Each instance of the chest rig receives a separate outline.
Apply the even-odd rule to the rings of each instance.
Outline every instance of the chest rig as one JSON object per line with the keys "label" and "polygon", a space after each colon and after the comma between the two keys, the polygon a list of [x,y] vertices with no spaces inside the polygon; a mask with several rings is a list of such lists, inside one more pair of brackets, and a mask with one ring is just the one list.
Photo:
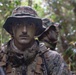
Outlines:
{"label": "chest rig", "polygon": [[6,59],[6,66],[5,67],[6,75],[47,75],[47,68],[46,68],[42,54],[44,54],[46,51],[47,53],[46,48],[43,48],[43,51],[42,48],[41,44],[38,49],[38,51],[36,51],[33,55],[33,57],[29,58],[30,59],[25,58],[25,54],[21,54],[13,52],[11,51],[13,50],[10,51],[11,48],[7,48],[7,49],[6,56],[7,54]]}

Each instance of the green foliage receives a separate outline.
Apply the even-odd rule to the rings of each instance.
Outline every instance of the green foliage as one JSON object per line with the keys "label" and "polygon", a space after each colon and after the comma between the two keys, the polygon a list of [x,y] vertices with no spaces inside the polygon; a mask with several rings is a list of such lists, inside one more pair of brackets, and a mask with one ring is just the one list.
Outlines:
{"label": "green foliage", "polygon": [[[76,42],[76,39],[74,38],[73,37],[72,32],[76,29],[75,22],[76,24],[75,20],[76,21],[75,15],[73,10],[75,5],[75,1],[73,0],[74,1],[68,0],[70,1],[62,0],[37,0],[39,1],[35,0],[32,0],[32,4],[31,5],[38,13],[40,17],[45,18],[43,17],[51,18],[53,21],[58,22],[60,23],[60,21],[63,29],[61,31],[61,35],[63,35],[63,33],[66,34],[66,37],[69,42],[73,40],[75,40]],[[28,3],[29,5],[28,0],[25,1],[21,0],[3,0],[1,1],[0,2],[0,27],[2,27],[7,17],[10,16],[11,13],[13,9],[17,6],[22,5],[26,5],[27,7]],[[4,32],[5,34],[7,33],[5,32]],[[75,38],[76,35],[74,35]],[[5,37],[2,38],[5,39]],[[75,34],[75,31],[74,33],[73,34]],[[72,37],[69,37],[70,36]]]}
{"label": "green foliage", "polygon": [[35,8],[35,9],[41,18],[42,17],[44,16],[43,12],[44,14],[44,10],[43,7],[42,9],[40,5],[36,4],[35,5],[34,3],[33,8]]}
{"label": "green foliage", "polygon": [[[8,0],[3,0],[1,1],[0,2],[0,12],[1,10],[0,15],[0,27],[1,29],[3,25],[8,16],[10,16],[10,15],[12,11],[16,6],[20,5],[20,1],[18,0],[12,0],[14,1]],[[1,30],[1,38],[0,36],[1,40],[0,38],[0,44],[1,44],[7,41],[9,39],[8,35],[9,36],[2,28]],[[5,35],[4,36],[4,34],[5,34]]]}
{"label": "green foliage", "polygon": [[73,52],[71,45],[63,54],[64,56],[67,55],[68,57],[72,56]]}

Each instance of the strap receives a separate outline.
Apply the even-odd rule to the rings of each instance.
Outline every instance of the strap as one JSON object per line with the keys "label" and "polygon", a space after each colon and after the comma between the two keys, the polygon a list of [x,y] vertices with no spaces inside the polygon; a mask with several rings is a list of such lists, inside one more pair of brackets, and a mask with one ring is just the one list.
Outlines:
{"label": "strap", "polygon": [[50,75],[47,65],[46,60],[44,54],[49,51],[46,47],[44,43],[40,43],[39,55],[41,56],[43,63],[43,65],[42,65],[44,69],[44,74],[42,75]]}
{"label": "strap", "polygon": [[44,70],[44,75],[50,75],[49,69],[48,69],[45,57],[44,58],[44,54],[41,55],[41,56],[43,60],[44,66],[45,72]]}
{"label": "strap", "polygon": [[41,65],[42,63],[42,59],[39,55],[37,58],[36,68],[35,72],[36,74],[40,74],[41,75],[41,71],[42,67]]}
{"label": "strap", "polygon": [[48,51],[44,43],[40,43],[39,45],[39,49],[38,53],[41,55],[47,52]]}

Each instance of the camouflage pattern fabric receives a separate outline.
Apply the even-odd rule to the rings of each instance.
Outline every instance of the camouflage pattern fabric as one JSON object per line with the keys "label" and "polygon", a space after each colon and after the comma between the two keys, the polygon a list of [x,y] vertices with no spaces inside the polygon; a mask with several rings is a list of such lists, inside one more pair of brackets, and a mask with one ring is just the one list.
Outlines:
{"label": "camouflage pattern fabric", "polygon": [[[12,44],[11,40],[8,47],[8,43],[4,45],[0,51],[0,66],[5,67],[3,68],[6,73],[6,75],[71,75],[71,74],[68,68],[67,67],[67,66],[60,54],[54,51],[52,51],[46,48],[43,43],[39,44],[39,45],[35,42],[33,46],[30,48],[26,50],[24,51],[26,52],[17,52],[17,49],[13,47],[11,47],[11,42]],[[43,53],[46,62],[47,68],[46,67],[44,64],[43,59],[40,55],[42,55]],[[49,74],[45,74],[48,72],[49,72]],[[45,67],[45,68],[43,67],[44,65]],[[35,52],[37,51],[38,53]],[[31,56],[32,54],[32,58]],[[11,56],[11,60],[10,58]],[[8,59],[9,57],[9,61]],[[31,57],[31,61],[30,59]],[[13,48],[15,49],[12,49]],[[16,57],[13,57],[14,56]]]}

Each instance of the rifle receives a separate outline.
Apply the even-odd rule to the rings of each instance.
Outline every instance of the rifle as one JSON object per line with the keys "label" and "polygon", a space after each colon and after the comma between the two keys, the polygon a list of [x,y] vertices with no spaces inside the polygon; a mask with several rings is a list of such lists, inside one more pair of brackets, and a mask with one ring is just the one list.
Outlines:
{"label": "rifle", "polygon": [[6,75],[3,69],[3,67],[0,67],[0,75]]}

